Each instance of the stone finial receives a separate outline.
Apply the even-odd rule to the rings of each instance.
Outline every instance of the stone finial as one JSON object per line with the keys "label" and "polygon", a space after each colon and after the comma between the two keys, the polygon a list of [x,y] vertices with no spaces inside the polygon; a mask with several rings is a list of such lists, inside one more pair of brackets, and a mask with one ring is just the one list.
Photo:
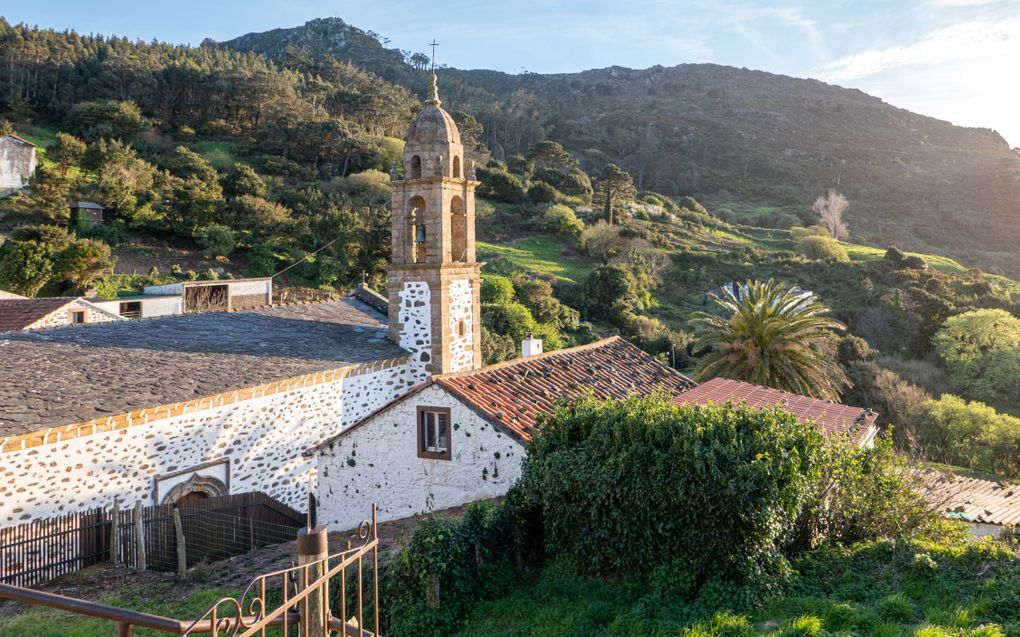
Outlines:
{"label": "stone finial", "polygon": [[389,176],[390,174],[391,181],[396,181],[399,179],[398,164],[396,160],[392,160],[390,170]]}
{"label": "stone finial", "polygon": [[426,103],[427,104],[437,106],[437,107],[441,105],[441,101],[438,95],[437,77],[433,69],[431,77],[431,83],[430,96]]}
{"label": "stone finial", "polygon": [[476,168],[474,160],[466,159],[466,166],[465,175],[467,179],[472,180],[476,180]]}
{"label": "stone finial", "polygon": [[444,172],[443,159],[442,155],[437,155],[435,159],[435,169],[434,173],[435,177],[444,177]]}

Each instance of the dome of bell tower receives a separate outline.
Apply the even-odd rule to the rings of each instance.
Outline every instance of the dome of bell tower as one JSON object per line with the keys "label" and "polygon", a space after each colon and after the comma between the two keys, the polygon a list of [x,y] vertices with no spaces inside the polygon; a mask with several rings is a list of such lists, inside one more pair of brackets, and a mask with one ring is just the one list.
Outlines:
{"label": "dome of bell tower", "polygon": [[453,119],[442,107],[438,95],[436,74],[432,74],[431,98],[426,101],[426,105],[416,116],[409,127],[406,139],[407,144],[422,145],[442,144],[446,145],[453,144],[460,145],[461,141],[458,129]]}

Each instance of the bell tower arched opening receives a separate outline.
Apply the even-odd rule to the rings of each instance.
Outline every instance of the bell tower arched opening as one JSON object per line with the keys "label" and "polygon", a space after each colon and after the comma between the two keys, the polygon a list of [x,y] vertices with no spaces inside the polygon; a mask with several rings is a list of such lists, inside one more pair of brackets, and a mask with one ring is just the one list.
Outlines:
{"label": "bell tower arched opening", "polygon": [[415,155],[411,158],[410,173],[410,179],[422,179],[422,161],[420,156]]}
{"label": "bell tower arched opening", "polygon": [[414,263],[421,263],[425,262],[427,255],[426,210],[426,202],[422,196],[414,196],[408,203],[408,235],[410,239],[410,245],[408,246],[409,262]]}
{"label": "bell tower arched opening", "polygon": [[451,200],[450,206],[451,214],[451,260],[455,262],[467,262],[467,217],[463,199],[458,196],[454,196]]}
{"label": "bell tower arched opening", "polygon": [[452,178],[461,178],[461,162],[459,156],[454,156],[452,163]]}

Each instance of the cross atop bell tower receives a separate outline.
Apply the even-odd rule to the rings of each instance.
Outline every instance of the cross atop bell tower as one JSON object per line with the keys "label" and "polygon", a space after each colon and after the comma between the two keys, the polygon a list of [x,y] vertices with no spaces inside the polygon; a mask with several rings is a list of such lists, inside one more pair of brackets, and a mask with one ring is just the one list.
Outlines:
{"label": "cross atop bell tower", "polygon": [[458,129],[452,117],[441,107],[434,68],[434,48],[438,44],[433,40],[433,68],[430,97],[410,125],[405,139],[403,177],[395,167],[391,174],[392,204],[392,258],[388,271],[390,337],[413,354],[425,372],[435,374],[473,369],[481,365],[479,292],[481,264],[475,261],[475,178],[472,164],[465,160]]}

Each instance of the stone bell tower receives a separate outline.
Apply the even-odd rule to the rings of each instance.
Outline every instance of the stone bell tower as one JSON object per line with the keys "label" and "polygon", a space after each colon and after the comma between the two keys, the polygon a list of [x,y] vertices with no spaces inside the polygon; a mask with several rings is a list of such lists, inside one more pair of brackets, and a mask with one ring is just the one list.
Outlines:
{"label": "stone bell tower", "polygon": [[404,153],[404,176],[400,178],[395,165],[391,173],[392,205],[392,259],[387,271],[390,337],[413,355],[424,371],[434,374],[469,370],[481,366],[480,309],[480,267],[475,254],[475,182],[473,167],[465,160],[458,129],[451,116],[442,108],[438,95],[436,74],[433,69],[430,99],[409,126]]}

